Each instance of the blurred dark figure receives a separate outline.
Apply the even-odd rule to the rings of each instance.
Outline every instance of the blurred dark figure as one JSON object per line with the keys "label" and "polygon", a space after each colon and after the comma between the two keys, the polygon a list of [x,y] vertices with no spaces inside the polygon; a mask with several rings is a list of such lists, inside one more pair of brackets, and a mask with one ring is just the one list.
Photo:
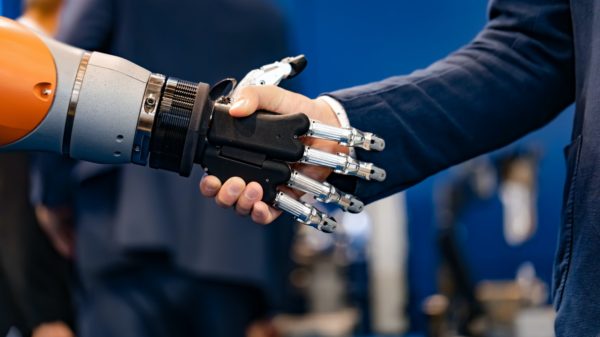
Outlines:
{"label": "blurred dark figure", "polygon": [[58,254],[38,224],[29,201],[28,156],[19,152],[9,154],[0,154],[0,321],[0,336],[5,336],[10,327],[15,327],[25,336],[32,335],[36,337],[57,336],[72,336],[69,326],[72,322],[72,306],[68,283],[68,261]]}
{"label": "blurred dark figure", "polygon": [[[204,172],[198,167],[190,178],[182,178],[175,174],[132,165],[122,167],[97,165],[48,156],[40,161],[37,174],[41,188],[36,198],[54,224],[64,220],[62,233],[68,233],[69,208],[73,210],[76,235],[75,255],[81,294],[79,310],[79,334],[86,337],[125,336],[193,336],[230,337],[270,330],[264,323],[259,323],[248,329],[253,322],[262,322],[267,316],[286,277],[287,257],[294,226],[289,218],[274,226],[262,227],[216,206],[213,201],[198,197],[198,183]],[[84,49],[101,51],[124,57],[152,71],[184,79],[212,83],[229,76],[241,79],[248,71],[287,56],[284,27],[281,15],[268,0],[74,0],[67,3],[59,36],[60,40]]]}
{"label": "blurred dark figure", "polygon": [[[36,220],[34,211],[29,201],[29,166],[30,156],[23,153],[0,154],[0,336],[5,336],[11,327],[17,328],[23,336],[46,337],[68,337],[73,335],[70,326],[73,320],[73,311],[69,286],[69,262],[56,251]],[[62,0],[30,0],[25,2],[24,15],[17,21],[40,34],[54,35],[62,5]]]}
{"label": "blurred dark figure", "polygon": [[477,292],[477,286],[471,275],[471,269],[467,262],[462,247],[465,243],[460,238],[461,220],[475,202],[496,197],[502,202],[505,239],[510,246],[517,246],[530,239],[535,232],[536,197],[537,193],[536,180],[539,161],[541,154],[539,149],[533,148],[518,148],[504,152],[491,158],[485,157],[477,158],[459,166],[455,170],[456,174],[443,186],[437,192],[438,245],[441,255],[441,263],[439,277],[440,294],[432,296],[424,305],[425,312],[430,318],[430,331],[428,335],[433,337],[445,335],[448,329],[454,329],[460,336],[484,336],[490,333],[489,321],[491,316]]}

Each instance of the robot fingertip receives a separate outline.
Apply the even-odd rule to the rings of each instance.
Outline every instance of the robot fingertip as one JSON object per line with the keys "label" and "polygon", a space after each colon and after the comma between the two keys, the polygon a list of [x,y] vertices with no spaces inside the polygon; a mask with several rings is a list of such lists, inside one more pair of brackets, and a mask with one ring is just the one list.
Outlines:
{"label": "robot fingertip", "polygon": [[282,61],[290,64],[292,68],[292,72],[288,77],[288,79],[295,77],[305,69],[308,63],[306,58],[305,55],[301,54],[301,55],[286,58]]}
{"label": "robot fingertip", "polygon": [[385,170],[381,168],[377,167],[374,166],[371,170],[370,179],[375,180],[381,182],[385,180],[387,176],[387,174]]}
{"label": "robot fingertip", "polygon": [[381,138],[374,135],[372,138],[370,146],[371,151],[372,150],[379,151],[383,151],[385,148],[385,140]]}
{"label": "robot fingertip", "polygon": [[352,198],[350,204],[347,209],[348,212],[356,214],[362,212],[364,209],[364,203],[356,198]]}
{"label": "robot fingertip", "polygon": [[323,232],[328,233],[333,233],[337,230],[338,225],[337,221],[333,218],[329,217],[325,217],[319,229]]}

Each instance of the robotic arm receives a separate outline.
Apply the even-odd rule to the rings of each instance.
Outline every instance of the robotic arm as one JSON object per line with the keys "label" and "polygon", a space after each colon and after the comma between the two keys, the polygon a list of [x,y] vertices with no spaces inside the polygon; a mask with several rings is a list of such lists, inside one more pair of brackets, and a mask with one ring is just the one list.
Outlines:
{"label": "robotic arm", "polygon": [[235,87],[235,80],[225,80],[211,88],[207,84],[190,82],[150,72],[124,59],[96,52],[90,52],[67,46],[51,39],[38,36],[14,21],[0,17],[0,150],[50,151],[77,159],[107,164],[133,163],[176,172],[183,176],[190,174],[194,164],[199,164],[208,172],[224,180],[237,175],[246,181],[256,181],[262,185],[264,192],[263,200],[295,216],[297,220],[326,232],[335,231],[336,221],[307,203],[300,202],[278,190],[278,186],[285,185],[314,195],[318,201],[333,203],[350,212],[362,212],[363,204],[359,200],[327,183],[318,182],[291,169],[290,164],[297,162],[328,167],[337,173],[381,181],[385,180],[385,171],[369,163],[360,162],[345,154],[333,154],[306,147],[299,138],[307,136],[337,141],[342,145],[380,151],[385,147],[384,141],[373,134],[350,128],[336,128],[311,120],[304,114],[280,115],[262,111],[246,118],[234,119],[228,113],[232,98],[224,92],[233,84],[234,91],[248,85],[277,85],[281,80],[295,76],[307,66],[304,57],[289,58],[252,71]]}

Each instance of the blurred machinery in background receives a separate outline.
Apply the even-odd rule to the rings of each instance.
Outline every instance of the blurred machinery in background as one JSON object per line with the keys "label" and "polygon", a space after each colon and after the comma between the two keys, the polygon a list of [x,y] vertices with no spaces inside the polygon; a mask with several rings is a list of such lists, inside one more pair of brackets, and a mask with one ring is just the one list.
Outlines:
{"label": "blurred machinery in background", "polygon": [[[513,278],[477,280],[471,274],[480,267],[472,264],[465,257],[465,247],[471,243],[462,234],[464,216],[485,203],[497,198],[502,208],[501,219],[503,238],[509,247],[520,247],[536,234],[537,218],[538,171],[542,152],[537,147],[527,146],[502,152],[492,157],[484,156],[457,167],[438,190],[435,201],[438,226],[437,241],[441,260],[438,275],[438,293],[427,298],[420,308],[428,318],[427,336],[436,337],[465,336],[498,337],[552,336],[552,310],[545,306],[548,299],[547,285],[537,277],[533,263],[523,262]],[[406,310],[408,304],[406,263],[408,259],[407,222],[404,195],[400,194],[369,206],[363,214],[343,217],[344,226],[333,235],[320,235],[301,229],[292,252],[298,266],[290,277],[291,283],[297,288],[304,303],[304,314],[278,316],[274,325],[287,337],[324,336],[328,337],[367,336],[378,333],[388,336],[399,336],[409,330]]]}
{"label": "blurred machinery in background", "polygon": [[517,336],[518,324],[517,318],[525,308],[544,306],[548,299],[547,285],[537,278],[533,264],[526,262],[521,265],[514,280],[493,280],[476,283],[471,274],[472,267],[464,257],[464,247],[469,242],[460,235],[463,215],[470,211],[477,200],[488,200],[497,195],[502,205],[504,239],[511,246],[521,245],[534,235],[537,225],[537,176],[540,154],[536,148],[517,149],[500,154],[491,161],[490,157],[484,156],[459,166],[450,180],[437,193],[437,214],[439,229],[438,243],[441,255],[441,262],[438,276],[440,293],[430,297],[423,303],[423,309],[430,321],[428,334],[433,337],[453,336],[455,335],[470,336],[508,337]]}
{"label": "blurred machinery in background", "polygon": [[297,289],[304,306],[302,315],[281,315],[275,319],[275,326],[287,337],[329,337],[360,336],[374,334],[401,335],[408,330],[406,268],[408,249],[405,232],[407,223],[404,194],[398,194],[368,206],[365,212],[358,214],[347,214],[343,216],[343,224],[334,235],[325,235],[301,228],[293,248],[293,257],[298,266],[290,276],[291,283]]}

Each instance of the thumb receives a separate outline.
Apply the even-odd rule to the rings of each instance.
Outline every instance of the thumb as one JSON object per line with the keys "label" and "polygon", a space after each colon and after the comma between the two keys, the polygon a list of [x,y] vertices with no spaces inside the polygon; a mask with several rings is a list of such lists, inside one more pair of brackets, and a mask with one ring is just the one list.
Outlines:
{"label": "thumb", "polygon": [[244,117],[252,114],[258,110],[266,110],[277,113],[286,114],[297,112],[298,98],[294,96],[299,96],[276,86],[269,85],[267,86],[250,86],[243,88],[236,94],[235,101],[230,110],[230,114],[235,117]]}

